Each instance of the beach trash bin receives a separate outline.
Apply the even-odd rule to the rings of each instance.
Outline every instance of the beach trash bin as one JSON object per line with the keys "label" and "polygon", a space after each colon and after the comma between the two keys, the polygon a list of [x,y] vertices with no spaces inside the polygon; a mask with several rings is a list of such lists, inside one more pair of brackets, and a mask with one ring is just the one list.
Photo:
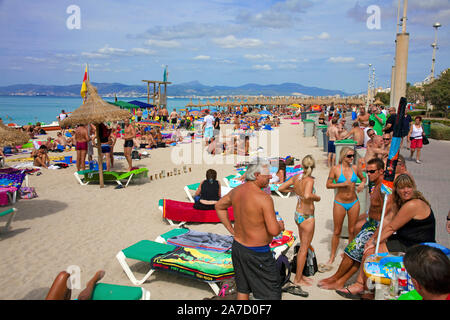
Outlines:
{"label": "beach trash bin", "polygon": [[306,119],[303,121],[304,127],[304,137],[312,137],[314,133],[314,130],[315,124],[314,120]]}
{"label": "beach trash bin", "polygon": [[356,147],[357,142],[351,139],[347,139],[343,140],[336,140],[335,143],[336,156],[335,159],[335,165],[337,165],[339,161],[340,153],[343,147],[349,147],[355,150],[355,145]]}
{"label": "beach trash bin", "polygon": [[431,121],[429,120],[423,120],[422,124],[423,126],[424,132],[427,138],[430,136],[431,125]]}
{"label": "beach trash bin", "polygon": [[[325,125],[318,125],[317,124],[316,129],[317,127],[316,132],[317,146],[320,148],[324,147],[323,146],[324,140],[323,135],[327,133],[326,132],[327,126]],[[324,129],[326,130],[323,130]]]}
{"label": "beach trash bin", "polygon": [[326,133],[327,132],[327,128],[323,128],[322,130],[323,140],[323,151],[328,153],[328,146],[329,138]]}

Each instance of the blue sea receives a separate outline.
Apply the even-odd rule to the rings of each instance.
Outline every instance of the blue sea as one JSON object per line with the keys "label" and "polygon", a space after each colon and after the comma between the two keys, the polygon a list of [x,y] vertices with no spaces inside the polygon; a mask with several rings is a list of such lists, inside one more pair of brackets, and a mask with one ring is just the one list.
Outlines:
{"label": "blue sea", "polygon": [[[0,116],[5,124],[12,122],[22,126],[30,123],[34,124],[37,122],[48,124],[57,120],[56,117],[64,110],[67,112],[71,112],[78,108],[82,103],[81,97],[64,97],[42,96],[0,96]],[[186,104],[190,103],[190,99],[176,98],[167,98],[168,110],[170,113],[174,108],[178,111],[185,108]],[[141,101],[147,103],[147,97],[139,98],[129,97],[131,98],[118,97],[118,100],[127,102],[135,100]],[[114,102],[114,97],[109,98],[103,98],[105,101]],[[197,103],[198,99],[193,99],[193,103]]]}

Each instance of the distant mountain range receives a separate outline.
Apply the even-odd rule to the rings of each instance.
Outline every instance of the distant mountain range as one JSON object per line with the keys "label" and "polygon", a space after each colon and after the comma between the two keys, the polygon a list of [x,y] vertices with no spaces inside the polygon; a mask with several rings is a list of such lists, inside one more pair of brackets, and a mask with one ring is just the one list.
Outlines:
{"label": "distant mountain range", "polygon": [[[273,96],[308,95],[309,96],[331,96],[335,95],[346,96],[351,95],[339,90],[332,90],[315,87],[309,87],[294,83],[290,83],[261,85],[251,83],[236,87],[224,86],[207,86],[202,84],[198,81],[168,85],[167,90],[167,95],[177,97],[202,96],[222,96],[245,95],[252,96],[256,95]],[[81,84],[60,86],[53,85],[17,84],[13,85],[0,87],[0,95],[15,96],[79,96],[80,92]],[[100,96],[137,97],[147,96],[147,85],[128,85],[117,83],[91,83],[97,87]]]}

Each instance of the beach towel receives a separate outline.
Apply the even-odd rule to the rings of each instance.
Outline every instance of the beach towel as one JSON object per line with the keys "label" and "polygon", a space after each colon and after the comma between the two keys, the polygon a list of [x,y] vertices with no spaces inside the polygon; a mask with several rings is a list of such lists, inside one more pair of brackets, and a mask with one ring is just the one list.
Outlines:
{"label": "beach towel", "polygon": [[202,232],[191,230],[190,229],[187,233],[169,238],[167,239],[167,243],[178,246],[200,249],[216,251],[221,252],[225,252],[231,249],[233,238],[232,236],[222,235],[206,232]]}
{"label": "beach towel", "polygon": [[[190,202],[184,202],[164,199],[163,206],[163,218],[178,221],[212,223],[219,223],[220,221],[215,210],[198,210],[193,208],[194,203]],[[233,209],[230,206],[228,209],[228,216],[230,221],[234,221]]]}
{"label": "beach towel", "polygon": [[200,280],[209,281],[221,281],[234,276],[234,271],[230,252],[228,253],[218,252],[181,247],[176,247],[176,249],[160,255],[153,258],[151,262],[152,269],[160,269],[173,272]]}
{"label": "beach towel", "polygon": [[12,174],[0,174],[0,186],[5,187],[14,187],[19,190],[21,186],[25,177],[25,173],[16,173]]}

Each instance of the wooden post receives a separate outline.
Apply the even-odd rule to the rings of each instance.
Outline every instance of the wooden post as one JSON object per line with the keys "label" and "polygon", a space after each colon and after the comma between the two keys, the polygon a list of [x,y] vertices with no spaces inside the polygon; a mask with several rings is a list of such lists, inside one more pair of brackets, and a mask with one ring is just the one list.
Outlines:
{"label": "wooden post", "polygon": [[98,124],[96,124],[96,132],[97,142],[98,158],[99,178],[100,188],[104,188],[103,166],[102,151],[101,147],[100,136],[100,125]]}

